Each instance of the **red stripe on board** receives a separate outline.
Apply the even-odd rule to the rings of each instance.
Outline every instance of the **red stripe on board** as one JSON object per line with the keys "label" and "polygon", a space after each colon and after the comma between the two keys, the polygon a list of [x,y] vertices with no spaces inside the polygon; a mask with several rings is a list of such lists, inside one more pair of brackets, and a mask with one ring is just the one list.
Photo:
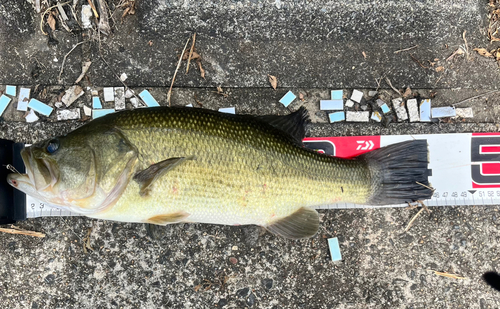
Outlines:
{"label": "red stripe on board", "polygon": [[489,136],[493,135],[493,136],[497,135],[495,136],[500,136],[500,133],[496,132],[498,133],[491,132],[489,133],[472,133],[472,136]]}
{"label": "red stripe on board", "polygon": [[500,163],[482,163],[481,166],[481,174],[486,175],[500,175]]}
{"label": "red stripe on board", "polygon": [[500,146],[481,146],[481,153],[500,153]]}
{"label": "red stripe on board", "polygon": [[380,148],[380,136],[357,136],[353,137],[317,137],[305,138],[304,141],[329,141],[335,145],[336,157],[347,158],[351,158],[370,151]]}

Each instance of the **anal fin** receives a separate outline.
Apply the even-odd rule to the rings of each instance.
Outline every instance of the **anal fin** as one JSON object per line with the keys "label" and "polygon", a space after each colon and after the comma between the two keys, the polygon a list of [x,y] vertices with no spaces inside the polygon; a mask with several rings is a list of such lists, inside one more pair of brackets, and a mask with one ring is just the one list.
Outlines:
{"label": "anal fin", "polygon": [[170,158],[159,162],[150,166],[134,175],[133,179],[140,184],[141,188],[139,194],[142,196],[147,196],[151,189],[152,184],[157,180],[163,175],[169,171],[183,163],[186,160],[192,159],[193,156],[188,157]]}
{"label": "anal fin", "polygon": [[189,216],[189,214],[183,211],[179,211],[174,213],[157,215],[150,218],[144,221],[146,223],[154,224],[159,225],[164,225],[168,224],[181,222],[181,221]]}
{"label": "anal fin", "polygon": [[266,227],[269,231],[273,233],[284,237],[290,239],[294,239],[309,238],[313,236],[317,233],[319,226],[319,217],[317,211],[313,209],[303,207],[298,210],[292,214],[284,218],[282,218],[272,223]]}

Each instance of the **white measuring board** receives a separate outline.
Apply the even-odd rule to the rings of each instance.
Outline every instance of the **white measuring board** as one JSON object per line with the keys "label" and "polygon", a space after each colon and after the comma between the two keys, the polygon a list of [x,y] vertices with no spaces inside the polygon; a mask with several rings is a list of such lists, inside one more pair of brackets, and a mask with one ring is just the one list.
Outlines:
{"label": "white measuring board", "polygon": [[[308,147],[332,155],[345,158],[351,158],[360,154],[388,145],[408,140],[419,139],[427,139],[429,152],[429,163],[428,168],[432,170],[432,176],[429,177],[429,181],[435,190],[431,199],[423,201],[428,206],[485,205],[500,205],[500,133],[460,133],[456,134],[440,134],[418,135],[334,137],[316,137],[304,139],[304,144]],[[27,211],[27,218],[51,216],[76,216],[79,215],[41,202],[27,195],[26,199]],[[381,206],[359,205],[341,202],[336,204],[318,207],[318,209],[336,209],[386,207],[406,207],[408,204]]]}
{"label": "white measuring board", "polygon": [[[335,156],[349,158],[388,145],[408,140],[419,139],[427,140],[429,152],[429,163],[428,167],[433,172],[428,181],[435,190],[431,199],[423,201],[427,206],[484,205],[500,205],[500,133],[460,133],[455,134],[404,135],[392,136],[368,136],[346,137],[308,138],[303,141],[308,148],[316,149]],[[340,202],[336,204],[319,207],[317,209],[329,209],[408,206],[407,204],[382,206],[358,205]]]}

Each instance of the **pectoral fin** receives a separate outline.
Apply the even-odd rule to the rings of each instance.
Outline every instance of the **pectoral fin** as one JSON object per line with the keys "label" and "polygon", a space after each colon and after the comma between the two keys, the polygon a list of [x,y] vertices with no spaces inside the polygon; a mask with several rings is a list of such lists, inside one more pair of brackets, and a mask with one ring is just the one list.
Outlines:
{"label": "pectoral fin", "polygon": [[133,179],[141,185],[140,192],[139,192],[141,196],[147,196],[151,189],[152,184],[162,176],[169,171],[178,166],[187,160],[192,159],[193,155],[189,157],[170,158],[152,165],[134,175]]}
{"label": "pectoral fin", "polygon": [[317,211],[313,209],[303,207],[298,210],[294,213],[287,217],[278,220],[265,227],[270,231],[275,234],[280,235],[286,238],[292,239],[296,239],[307,238],[314,236],[317,232],[319,227],[319,217]]}

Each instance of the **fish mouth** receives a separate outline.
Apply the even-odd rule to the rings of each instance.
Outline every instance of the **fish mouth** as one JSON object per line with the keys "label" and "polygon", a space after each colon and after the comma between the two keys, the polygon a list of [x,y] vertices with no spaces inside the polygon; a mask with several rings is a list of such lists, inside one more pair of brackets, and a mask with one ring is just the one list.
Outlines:
{"label": "fish mouth", "polygon": [[49,188],[53,188],[56,183],[58,179],[56,171],[51,163],[47,159],[41,158],[37,158],[33,152],[31,147],[27,147],[21,151],[21,156],[25,165],[26,170],[26,174],[30,182],[35,188],[37,191],[41,191],[45,190]]}
{"label": "fish mouth", "polygon": [[17,189],[23,184],[33,187],[33,183],[32,182],[27,174],[16,174],[12,173],[7,175],[7,180],[8,184]]}

